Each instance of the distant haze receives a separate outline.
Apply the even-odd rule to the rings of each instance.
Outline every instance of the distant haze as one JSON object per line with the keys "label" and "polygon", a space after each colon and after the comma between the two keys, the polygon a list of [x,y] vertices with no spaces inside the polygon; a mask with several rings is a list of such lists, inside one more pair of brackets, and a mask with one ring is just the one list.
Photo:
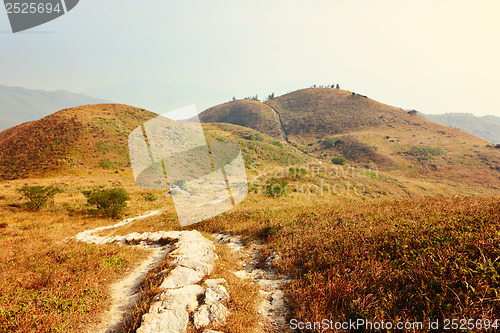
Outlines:
{"label": "distant haze", "polygon": [[490,142],[500,144],[500,117],[488,116],[478,117],[472,114],[459,114],[447,113],[449,114],[431,115],[419,114],[429,120],[445,125],[457,128],[463,131],[474,135]]}
{"label": "distant haze", "polygon": [[432,114],[453,112],[500,116],[500,47],[498,41],[500,2],[496,0],[467,1],[463,0],[387,0],[371,1],[363,0],[313,1],[291,0],[264,1],[200,0],[177,1],[85,0],[63,17],[25,32],[12,35],[5,11],[0,10],[0,37],[2,48],[0,55],[0,82],[6,85],[49,90],[66,89],[72,91],[89,93],[100,98],[140,106],[158,113],[189,104],[196,104],[199,110],[229,100],[233,95],[238,98],[258,94],[261,99],[273,91],[277,95],[316,84],[339,83],[342,89],[351,90],[387,104]]}
{"label": "distant haze", "polygon": [[0,86],[0,131],[28,121],[36,120],[62,109],[77,106],[88,104],[92,104],[105,103],[105,100],[61,90],[57,91],[52,91],[34,90],[17,87]]}

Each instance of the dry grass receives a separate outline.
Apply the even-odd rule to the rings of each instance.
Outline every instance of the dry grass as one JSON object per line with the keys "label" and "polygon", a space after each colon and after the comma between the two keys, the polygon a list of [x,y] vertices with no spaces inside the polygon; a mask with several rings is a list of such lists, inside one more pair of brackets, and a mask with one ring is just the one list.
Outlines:
{"label": "dry grass", "polygon": [[139,286],[139,289],[141,296],[134,308],[130,313],[121,330],[122,333],[133,333],[140,327],[142,316],[146,313],[153,301],[154,297],[160,294],[163,290],[159,287],[161,284],[165,275],[159,273],[165,270],[169,269],[170,260],[167,256],[161,263],[147,273],[146,276]]}
{"label": "dry grass", "polygon": [[[5,181],[0,186],[0,223],[7,225],[0,229],[0,332],[72,332],[79,331],[99,321],[99,316],[110,303],[108,285],[125,274],[134,264],[144,256],[144,252],[136,248],[111,245],[99,246],[65,241],[65,239],[87,229],[117,223],[113,220],[89,216],[85,210],[85,199],[79,189],[98,184],[107,184],[111,187],[119,181],[131,194],[127,215],[134,216],[160,207],[162,202],[148,202],[143,199],[141,190],[133,187],[127,174],[74,172],[64,176],[48,177],[25,180]],[[55,185],[60,187],[66,192],[56,195],[54,202],[36,213],[25,210],[16,189],[25,184],[34,185]]]}
{"label": "dry grass", "polygon": [[282,273],[291,276],[296,280],[285,288],[292,310],[291,317],[304,321],[320,321],[325,318],[337,321],[362,318],[369,320],[426,320],[438,318],[497,318],[500,313],[500,262],[500,208],[499,199],[456,197],[400,201],[354,202],[337,206],[320,204],[312,209],[301,207],[290,207],[279,209],[258,209],[232,213],[209,220],[200,225],[201,229],[234,231],[250,238],[261,238],[282,257],[279,266]]}
{"label": "dry grass", "polygon": [[[233,252],[224,245],[216,245],[216,252],[219,256],[214,271],[209,278],[224,278],[227,282],[226,286],[230,295],[230,299],[228,304],[228,308],[231,313],[228,319],[227,324],[221,327],[212,327],[215,329],[230,333],[251,332],[257,328],[260,318],[257,312],[257,304],[260,300],[258,287],[249,281],[238,278],[233,272],[242,268],[238,261],[239,260]],[[192,332],[200,333],[204,330],[194,330]]]}

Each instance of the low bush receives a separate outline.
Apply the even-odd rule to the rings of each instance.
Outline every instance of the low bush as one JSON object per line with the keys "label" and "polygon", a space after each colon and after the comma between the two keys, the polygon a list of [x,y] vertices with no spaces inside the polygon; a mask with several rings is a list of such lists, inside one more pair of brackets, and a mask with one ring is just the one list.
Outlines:
{"label": "low bush", "polygon": [[323,139],[322,144],[327,148],[332,148],[336,146],[336,144],[340,142],[341,141],[340,139],[332,138],[328,138],[324,140]]}
{"label": "low bush", "polygon": [[282,196],[287,194],[287,190],[286,188],[288,184],[288,182],[282,179],[280,179],[272,177],[271,179],[267,180],[264,186],[264,193],[266,196],[273,197],[273,198]]}
{"label": "low bush", "polygon": [[408,150],[403,153],[415,157],[419,160],[428,160],[432,158],[433,157],[441,155],[445,153],[445,152],[442,147],[420,146],[411,146]]}
{"label": "low bush", "polygon": [[173,182],[173,186],[177,187],[182,190],[185,191],[187,191],[187,182],[184,180],[177,180]]}
{"label": "low bush", "polygon": [[262,134],[258,133],[250,133],[246,134],[242,137],[248,140],[257,141],[263,141],[264,138]]}
{"label": "low bush", "polygon": [[108,169],[114,168],[118,166],[118,164],[117,163],[110,160],[106,158],[99,161],[99,165],[101,168]]}
{"label": "low bush", "polygon": [[339,165],[345,165],[347,162],[345,158],[340,156],[337,156],[332,159],[332,163]]}
{"label": "low bush", "polygon": [[295,178],[299,179],[300,178],[304,178],[307,174],[307,170],[303,168],[296,168],[292,167],[290,168],[289,169],[289,173],[290,171],[292,177]]}
{"label": "low bush", "polygon": [[273,141],[272,144],[279,147],[283,147],[283,143],[282,143],[279,141]]}
{"label": "low bush", "polygon": [[118,218],[122,216],[123,212],[127,205],[126,200],[127,202],[130,198],[126,190],[120,187],[121,188],[113,188],[109,189],[97,188],[81,191],[87,199],[87,204],[93,208],[89,208],[89,212],[93,213],[97,213],[110,218]]}
{"label": "low bush", "polygon": [[25,206],[30,210],[38,211],[44,206],[46,205],[49,200],[53,200],[55,194],[62,192],[62,190],[54,186],[33,186],[25,185],[18,190],[26,200]]}
{"label": "low bush", "polygon": [[157,196],[152,193],[148,192],[147,193],[143,193],[142,195],[145,201],[155,201],[157,200]]}

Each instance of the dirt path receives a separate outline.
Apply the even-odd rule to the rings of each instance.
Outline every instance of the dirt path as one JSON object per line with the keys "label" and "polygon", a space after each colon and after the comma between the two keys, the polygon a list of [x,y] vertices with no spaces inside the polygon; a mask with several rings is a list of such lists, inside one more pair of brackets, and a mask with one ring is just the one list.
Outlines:
{"label": "dirt path", "polygon": [[236,276],[242,279],[249,279],[259,287],[259,292],[262,298],[262,302],[258,305],[258,312],[261,316],[262,320],[258,329],[255,333],[268,332],[292,332],[286,325],[287,310],[285,304],[285,297],[280,287],[291,280],[285,279],[280,279],[276,271],[273,266],[273,262],[280,258],[274,254],[268,257],[264,263],[259,265],[262,245],[257,243],[244,246],[241,237],[217,233],[212,235],[215,240],[220,244],[224,244],[234,251],[241,259],[241,263],[244,269],[234,272]]}
{"label": "dirt path", "polygon": [[[141,216],[127,219],[113,225],[96,228],[84,231],[76,235],[74,239],[88,243],[99,244],[115,243],[141,246],[150,250],[148,256],[140,263],[125,277],[111,286],[112,303],[110,309],[104,313],[102,322],[95,326],[88,328],[87,333],[101,332],[106,333],[115,333],[120,332],[125,319],[140,298],[138,287],[148,272],[158,265],[167,255],[177,253],[174,257],[181,266],[178,270],[183,270],[186,265],[196,269],[205,270],[204,263],[195,257],[191,258],[193,254],[207,252],[204,250],[200,252],[198,248],[204,242],[212,243],[196,231],[163,231],[148,233],[133,233],[122,236],[96,236],[96,232],[126,225],[136,220],[159,214],[162,211],[154,211]],[[286,326],[286,317],[287,313],[284,296],[280,286],[290,280],[279,278],[273,266],[274,260],[278,259],[276,255],[271,255],[264,263],[260,263],[260,253],[263,245],[253,243],[245,247],[240,237],[222,234],[213,234],[213,238],[219,243],[224,244],[237,253],[244,269],[234,272],[237,277],[244,279],[249,279],[259,287],[262,300],[258,307],[258,312],[262,317],[259,327],[254,333],[273,332],[291,332]],[[156,321],[161,320],[164,315],[152,313],[148,318],[157,325]],[[176,269],[174,265],[172,270],[165,280],[179,278],[173,273]],[[184,318],[176,332],[185,332],[182,328],[188,321]],[[162,332],[159,327],[150,332]],[[191,277],[187,276],[183,278],[190,281]],[[184,260],[180,255],[188,256]],[[175,289],[180,286],[170,286]],[[187,288],[199,287],[194,285]],[[174,312],[180,310],[175,307]],[[202,237],[194,242],[197,237]],[[171,243],[177,239],[177,243]],[[150,328],[144,330],[149,332]]]}
{"label": "dirt path", "polygon": [[[111,286],[111,293],[112,303],[110,309],[102,315],[103,320],[99,325],[88,328],[86,332],[91,333],[101,332],[110,333],[120,332],[126,316],[133,308],[140,297],[140,293],[138,291],[138,287],[148,272],[159,264],[172,249],[172,245],[158,246],[154,244],[146,247],[149,248],[149,255],[124,278]],[[146,218],[152,216],[157,215],[162,212],[158,210],[135,217],[126,219],[113,225],[86,230],[76,235],[75,239],[84,242],[98,244],[102,244],[125,240],[128,237],[123,235],[121,239],[116,239],[109,237],[96,236],[94,234],[101,231],[120,227],[128,224],[134,221]]]}
{"label": "dirt path", "polygon": [[103,321],[96,327],[91,328],[86,332],[91,333],[101,332],[110,333],[120,332],[127,315],[133,308],[141,295],[138,291],[138,287],[148,272],[159,264],[171,250],[171,246],[165,246],[160,248],[152,249],[148,257],[137,266],[124,278],[111,286],[111,291],[112,303],[111,308],[102,315]]}

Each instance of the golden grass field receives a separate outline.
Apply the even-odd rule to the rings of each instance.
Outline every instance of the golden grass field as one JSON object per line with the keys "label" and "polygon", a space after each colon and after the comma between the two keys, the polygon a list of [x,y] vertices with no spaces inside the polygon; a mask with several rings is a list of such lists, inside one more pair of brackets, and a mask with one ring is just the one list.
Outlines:
{"label": "golden grass field", "polygon": [[[294,277],[294,282],[286,287],[292,317],[311,321],[325,318],[341,320],[350,318],[424,320],[435,317],[466,316],[493,318],[499,313],[499,282],[500,206],[498,197],[432,196],[400,199],[390,196],[374,198],[364,195],[332,194],[314,195],[310,193],[292,192],[288,195],[272,199],[260,193],[251,193],[243,203],[227,213],[187,228],[210,232],[230,232],[244,237],[246,242],[263,241],[268,250],[262,253],[263,259],[274,250],[280,255],[279,267],[281,274]],[[100,184],[109,187],[122,185],[131,195],[125,218],[160,208],[165,210],[164,214],[133,222],[127,226],[109,230],[102,234],[125,234],[133,232],[179,229],[171,199],[161,191],[154,191],[159,200],[152,202],[144,200],[143,193],[152,192],[136,188],[131,173],[91,170],[49,175],[44,177],[3,182],[0,188],[0,216],[9,226],[0,230],[1,296],[0,329],[5,332],[77,332],[97,323],[101,314],[109,303],[109,284],[123,276],[146,253],[142,249],[116,245],[90,245],[64,240],[79,232],[94,227],[112,224],[113,220],[91,216],[85,212],[85,198],[78,190]],[[237,264],[223,247],[218,247],[220,260],[214,276],[223,276],[228,280],[233,297],[230,307],[233,312],[227,332],[241,332],[255,324],[254,292],[251,285],[242,285],[230,271],[236,269]],[[27,212],[20,204],[19,195],[15,190],[25,183],[41,185],[55,184],[65,190],[56,196],[54,202],[38,213]],[[144,282],[145,295],[136,312],[136,320],[157,290],[154,282]],[[300,180],[307,184],[310,179]]]}

